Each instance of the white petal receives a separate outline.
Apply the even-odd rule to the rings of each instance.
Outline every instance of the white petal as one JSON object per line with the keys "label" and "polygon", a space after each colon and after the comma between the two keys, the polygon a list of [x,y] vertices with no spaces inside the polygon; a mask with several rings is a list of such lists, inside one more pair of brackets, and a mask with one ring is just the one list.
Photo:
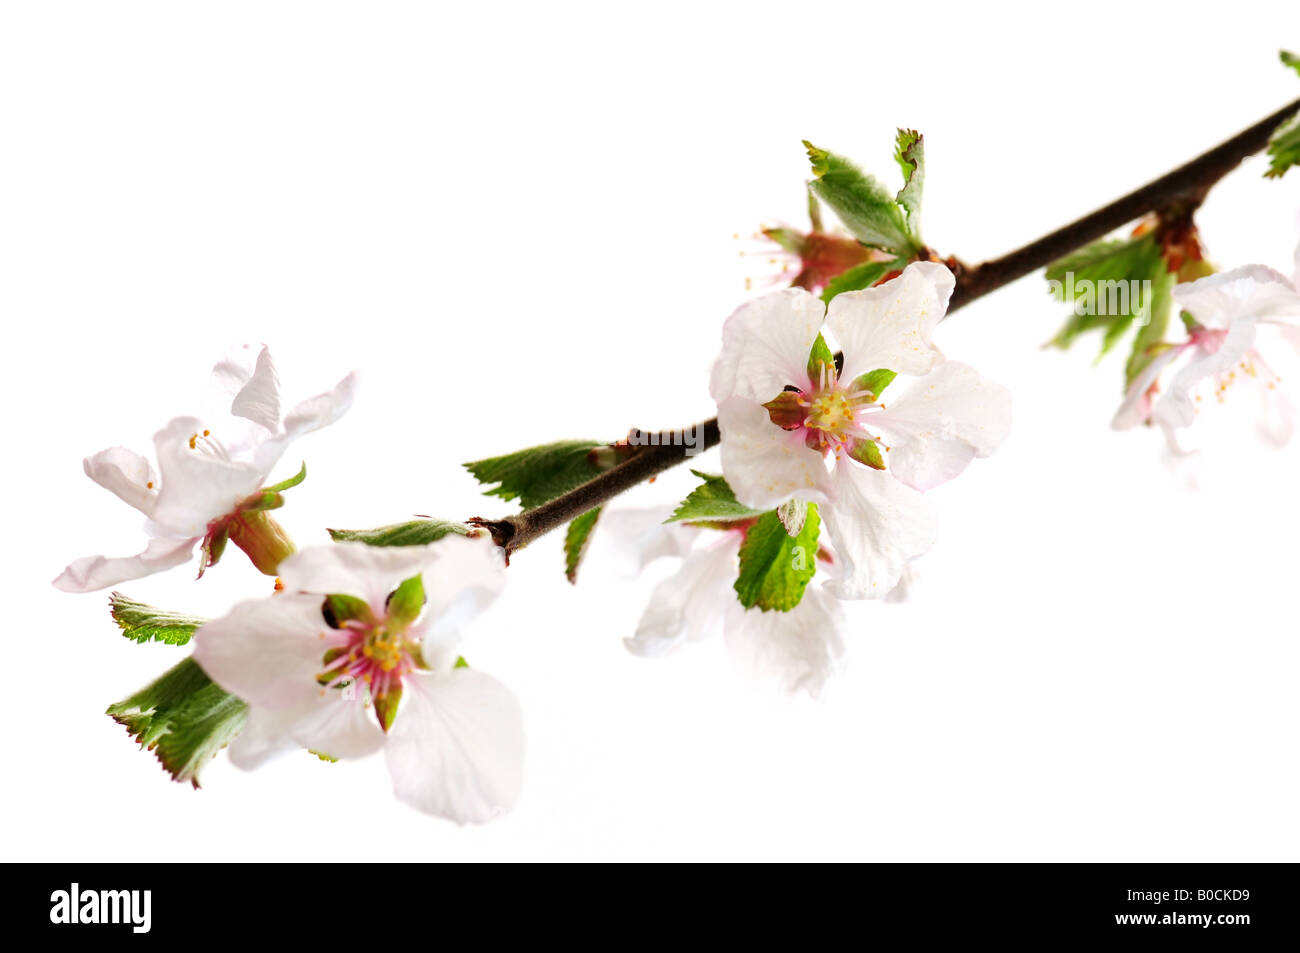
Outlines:
{"label": "white petal", "polygon": [[931,340],[932,331],[944,315],[955,283],[948,267],[932,262],[919,262],[907,266],[900,276],[880,286],[837,295],[828,306],[827,323],[844,354],[843,380],[852,380],[869,371],[884,368],[903,374],[918,375],[926,373],[943,360],[943,355]]}
{"label": "white petal", "polygon": [[255,464],[265,472],[270,472],[291,443],[300,437],[333,423],[342,417],[351,407],[356,395],[358,376],[354,371],[340,381],[332,390],[308,399],[295,406],[284,420],[283,429],[275,436],[267,440],[257,448],[254,458]]}
{"label": "white petal", "polygon": [[1164,394],[1155,402],[1152,418],[1170,427],[1185,427],[1191,425],[1195,416],[1194,391],[1201,382],[1233,367],[1253,346],[1256,335],[1256,323],[1253,317],[1235,317],[1218,349],[1207,354],[1199,350],[1177,371]]}
{"label": "white petal", "polygon": [[801,288],[787,288],[754,299],[743,305],[728,318],[723,329],[723,347],[711,373],[710,392],[718,405],[733,397],[742,397],[761,403],[773,399],[789,384],[804,387],[808,384],[807,365],[811,349],[823,324],[825,307],[821,300]]}
{"label": "white petal", "polygon": [[724,474],[738,500],[750,507],[764,509],[774,507],[793,496],[813,503],[826,501],[827,469],[822,455],[807,447],[800,432],[783,430],[772,422],[765,407],[743,398],[734,398],[719,405],[719,424],[721,432],[721,457]]}
{"label": "white petal", "polygon": [[112,447],[83,460],[84,473],[97,483],[112,492],[125,502],[148,516],[152,516],[157,498],[155,490],[160,482],[150,462],[140,455],[121,447]]}
{"label": "white petal", "polygon": [[201,538],[156,538],[151,540],[145,550],[136,556],[113,558],[102,556],[85,557],[70,564],[53,582],[54,587],[66,592],[89,592],[161,572],[187,562]]}
{"label": "white petal", "polygon": [[158,465],[161,472],[161,484],[153,514],[154,522],[175,535],[204,535],[211,521],[234,511],[237,505],[262,485],[264,474],[249,464],[227,461],[203,450],[190,448],[191,438],[202,433],[203,425],[196,417],[182,417],[174,419],[154,437]]}
{"label": "white petal", "polygon": [[1220,329],[1228,328],[1237,318],[1248,317],[1262,319],[1300,315],[1300,295],[1287,277],[1266,266],[1251,265],[1176,286],[1173,292],[1175,307],[1189,312],[1205,327]]}
{"label": "white petal", "polygon": [[676,572],[659,583],[653,591],[633,637],[625,640],[627,650],[644,657],[662,657],[688,640],[697,641],[712,635],[721,624],[730,602],[739,605],[733,586],[737,571],[737,557],[742,536],[738,533],[728,533],[719,541],[688,556]]}
{"label": "white petal", "polygon": [[886,595],[898,582],[909,561],[927,552],[937,539],[937,524],[931,505],[924,495],[904,484],[885,471],[878,471],[844,462],[836,465],[834,472],[835,499],[833,504],[822,508],[821,513],[835,550],[835,578],[826,584],[831,593],[842,599],[876,598]]}
{"label": "white petal", "polygon": [[303,748],[341,760],[364,758],[385,746],[386,737],[370,707],[363,705],[357,689],[331,689],[304,707],[291,727],[291,736],[294,742]]}
{"label": "white petal", "polygon": [[635,578],[657,559],[667,557],[683,558],[703,530],[680,523],[664,523],[673,511],[672,507],[648,507],[644,508],[615,508],[602,512],[589,557],[613,564],[617,572],[627,578]]}
{"label": "white petal", "polygon": [[1281,447],[1289,443],[1296,429],[1296,409],[1282,389],[1275,386],[1269,386],[1270,382],[1259,382],[1259,393],[1261,404],[1261,412],[1258,421],[1258,431],[1263,439],[1275,446]]}
{"label": "white petal", "polygon": [[364,543],[351,541],[304,548],[279,564],[279,575],[286,590],[322,594],[342,594],[364,598],[377,613],[383,612],[388,595],[404,581],[420,573],[432,562],[431,546],[371,546]]}
{"label": "white petal", "polygon": [[230,415],[232,405],[236,397],[252,377],[260,355],[265,346],[245,343],[231,346],[211,370],[208,399],[205,411],[207,417],[218,418]]}
{"label": "white petal", "polygon": [[1126,391],[1125,397],[1111,422],[1112,428],[1118,430],[1127,429],[1146,422],[1151,417],[1153,406],[1153,399],[1148,396],[1148,392],[1164,372],[1190,345],[1185,344],[1165,349],[1155,355]]}
{"label": "white petal", "polygon": [[517,799],[523,780],[524,738],[522,712],[513,694],[496,679],[468,668],[438,674],[409,676],[405,681],[404,699],[385,746],[386,759],[396,796],[419,810],[462,823],[483,823],[509,810]]}
{"label": "white petal", "polygon": [[228,752],[231,762],[242,770],[254,770],[278,755],[299,748],[291,735],[291,729],[301,714],[301,709],[269,709],[254,705],[249,710],[246,722],[239,734],[229,745]]}
{"label": "white petal", "polygon": [[725,630],[726,643],[734,661],[744,669],[761,678],[774,679],[785,692],[792,695],[802,691],[817,698],[829,680],[842,669],[845,655],[843,611],[837,600],[815,587],[810,586],[797,606],[788,612],[747,610],[734,598],[728,612]]}
{"label": "white petal", "polygon": [[430,560],[423,572],[426,606],[419,630],[424,661],[435,669],[449,668],[456,661],[456,649],[460,642],[463,629],[495,600],[505,585],[504,555],[485,531],[474,537],[448,536],[430,546]]}
{"label": "white petal", "polygon": [[1005,388],[984,378],[970,366],[954,361],[948,361],[917,381],[897,399],[889,402],[886,410],[871,416],[868,425],[877,425],[891,435],[892,443],[888,464],[895,477],[915,489],[926,491],[958,475],[974,457],[987,457],[1005,440],[1011,425],[1011,395]]}
{"label": "white petal", "polygon": [[326,624],[322,611],[322,596],[284,591],[270,597],[239,602],[225,615],[201,625],[195,635],[195,660],[212,679],[224,689],[253,705],[274,709],[293,709],[317,700],[322,689],[315,678],[323,669],[326,650],[346,643],[346,637]]}
{"label": "white petal", "polygon": [[252,375],[234,397],[229,410],[231,414],[254,422],[270,433],[277,433],[280,428],[280,385],[268,348],[263,347],[259,353]]}

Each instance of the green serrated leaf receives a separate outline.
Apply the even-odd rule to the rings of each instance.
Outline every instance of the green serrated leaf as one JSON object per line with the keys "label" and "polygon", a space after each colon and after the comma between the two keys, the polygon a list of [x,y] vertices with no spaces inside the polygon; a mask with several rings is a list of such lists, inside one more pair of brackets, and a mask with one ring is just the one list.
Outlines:
{"label": "green serrated leaf", "polygon": [[1124,335],[1148,305],[1144,282],[1151,282],[1150,291],[1165,272],[1160,246],[1152,232],[1137,238],[1098,241],[1053,263],[1045,272],[1054,297],[1074,306],[1074,312],[1050,343],[1063,349],[1068,348],[1080,334],[1094,330],[1103,330],[1102,355],[1111,349]]}
{"label": "green serrated leaf", "polygon": [[750,508],[739,502],[724,477],[691,470],[694,475],[704,481],[700,486],[696,487],[665,522],[692,521],[731,521],[747,519],[760,515],[763,511]]}
{"label": "green serrated leaf", "polygon": [[415,621],[423,610],[426,599],[422,577],[418,575],[404,581],[389,595],[387,605],[387,614],[390,621],[400,627]]}
{"label": "green serrated leaf", "polygon": [[571,521],[567,529],[564,543],[565,559],[565,575],[570,583],[576,583],[577,572],[600,514],[600,508],[598,507],[584,513]]}
{"label": "green serrated leaf", "polygon": [[120,592],[113,592],[110,596],[110,612],[125,636],[139,643],[154,641],[175,645],[183,645],[189,642],[194,632],[205,620],[195,617],[163,610],[132,600]]}
{"label": "green serrated leaf", "polygon": [[896,377],[896,372],[888,369],[881,368],[862,374],[853,383],[854,390],[866,390],[871,392],[873,401],[878,401],[885,390]]}
{"label": "green serrated leaf", "polygon": [[463,464],[481,484],[498,484],[485,491],[485,495],[495,495],[507,500],[518,500],[525,510],[534,507],[581,485],[601,473],[602,469],[591,453],[604,445],[595,442],[572,440],[529,448],[506,455]]}
{"label": "green serrated leaf", "polygon": [[1172,314],[1172,292],[1177,282],[1177,277],[1162,266],[1161,275],[1153,280],[1150,301],[1146,303],[1145,323],[1141,325],[1135,337],[1130,355],[1126,363],[1125,376],[1125,388],[1132,384],[1157,354],[1164,340]]}
{"label": "green serrated leaf", "polygon": [[421,518],[365,530],[327,530],[334,541],[357,541],[376,546],[404,546],[425,545],[451,534],[467,536],[478,532],[474,528],[461,523],[428,518]]}
{"label": "green serrated leaf", "polygon": [[828,303],[838,294],[872,287],[890,272],[902,269],[906,263],[901,260],[892,260],[883,262],[868,262],[852,267],[834,278],[828,283],[822,294],[822,300]]}
{"label": "green serrated leaf", "polygon": [[1282,124],[1273,134],[1268,145],[1267,153],[1270,158],[1270,167],[1265,173],[1265,178],[1280,178],[1293,166],[1300,163],[1300,115]]}
{"label": "green serrated leaf", "polygon": [[297,486],[306,479],[307,471],[305,463],[302,463],[300,471],[294,476],[271,486],[263,487],[263,492],[274,492],[279,493]]}
{"label": "green serrated leaf", "polygon": [[912,256],[921,246],[909,233],[903,210],[895,198],[876,180],[845,158],[818,148],[804,140],[816,179],[808,186],[836,215],[853,236],[868,246],[884,249],[903,256]]}
{"label": "green serrated leaf", "polygon": [[811,349],[807,365],[807,372],[810,379],[815,381],[819,379],[823,365],[833,369],[835,365],[834,354],[830,349],[822,334],[819,333]]}
{"label": "green serrated leaf", "polygon": [[905,210],[907,225],[918,245],[921,241],[921,208],[924,177],[924,154],[923,137],[915,130],[898,129],[894,156],[903,173],[904,185],[897,195],[897,202]]}
{"label": "green serrated leaf", "polygon": [[798,604],[816,569],[817,542],[820,528],[820,518],[816,504],[809,504],[803,527],[797,537],[790,537],[775,511],[764,512],[748,531],[740,550],[740,571],[734,586],[740,601],[747,609],[757,607],[762,610],[788,611]]}
{"label": "green serrated leaf", "polygon": [[106,713],[123,726],[144,747],[152,751],[163,766],[176,781],[188,781],[197,789],[201,768],[239,733],[247,717],[248,706],[213,683],[192,658],[187,658],[170,669],[158,679],[128,698],[109,707]]}

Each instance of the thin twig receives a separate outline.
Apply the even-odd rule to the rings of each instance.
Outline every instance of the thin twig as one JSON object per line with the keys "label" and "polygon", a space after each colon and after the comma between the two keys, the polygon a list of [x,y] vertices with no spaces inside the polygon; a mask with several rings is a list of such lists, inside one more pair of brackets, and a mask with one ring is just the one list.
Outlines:
{"label": "thin twig", "polygon": [[[1298,99],[1201,156],[1097,210],[1006,255],[972,267],[955,267],[957,282],[948,313],[1025,276],[1147,214],[1164,211],[1181,203],[1199,204],[1209,189],[1246,158],[1265,148],[1275,128],[1300,110]],[[471,519],[472,523],[486,528],[509,555],[543,535],[638,484],[721,442],[717,418],[696,425],[704,440],[687,444],[678,432],[666,431],[642,441],[639,449],[606,472],[571,491],[534,508],[500,520]]]}

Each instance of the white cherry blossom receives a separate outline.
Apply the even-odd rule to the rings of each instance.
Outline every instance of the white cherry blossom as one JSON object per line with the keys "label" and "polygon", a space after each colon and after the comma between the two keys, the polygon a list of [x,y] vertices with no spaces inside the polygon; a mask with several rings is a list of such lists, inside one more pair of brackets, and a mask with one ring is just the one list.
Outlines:
{"label": "white cherry blossom", "polygon": [[[938,528],[924,492],[958,475],[974,458],[989,456],[1006,437],[1011,419],[1009,393],[962,363],[946,361],[930,336],[945,312],[954,284],[950,270],[941,264],[912,263],[897,278],[871,289],[837,295],[828,306],[801,288],[786,289],[750,301],[731,315],[723,329],[723,348],[712,370],[711,393],[718,405],[724,475],[741,503],[764,510],[795,499],[819,504],[837,559],[831,593],[846,599],[881,597],[894,588],[908,563],[932,547]],[[813,347],[825,332],[843,351],[843,363],[814,359]],[[880,393],[895,374],[912,380],[895,384],[886,403]]]}

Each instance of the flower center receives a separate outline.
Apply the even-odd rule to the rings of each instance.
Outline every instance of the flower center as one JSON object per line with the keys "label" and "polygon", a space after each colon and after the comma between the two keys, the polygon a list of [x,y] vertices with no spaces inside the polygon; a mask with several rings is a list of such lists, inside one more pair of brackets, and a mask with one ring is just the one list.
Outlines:
{"label": "flower center", "polygon": [[839,388],[828,393],[819,393],[808,402],[804,426],[826,432],[832,436],[839,437],[854,424],[854,406],[847,393]]}
{"label": "flower center", "polygon": [[368,688],[372,697],[384,696],[399,688],[404,675],[417,667],[416,658],[419,647],[405,636],[405,632],[392,630],[384,622],[368,623],[348,619],[340,628],[350,636],[347,645],[333,647],[324,654],[322,671],[317,678],[318,683],[327,688],[342,688],[360,682]]}

